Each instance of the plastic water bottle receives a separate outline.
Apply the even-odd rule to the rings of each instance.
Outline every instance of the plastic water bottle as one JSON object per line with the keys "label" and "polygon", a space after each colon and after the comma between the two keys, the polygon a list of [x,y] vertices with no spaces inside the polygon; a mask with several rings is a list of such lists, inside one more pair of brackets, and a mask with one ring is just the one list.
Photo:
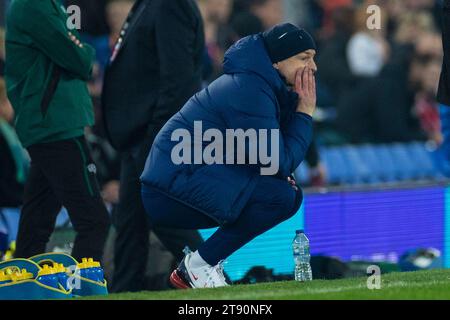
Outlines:
{"label": "plastic water bottle", "polygon": [[82,262],[77,264],[77,266],[80,271],[80,277],[94,281],[98,281],[98,279],[95,271],[89,260],[88,262],[88,258],[82,258]]}
{"label": "plastic water bottle", "polygon": [[26,270],[25,268],[24,268],[19,271],[13,272],[10,275],[10,279],[11,277],[12,282],[18,282],[27,280],[34,279],[34,275]]}
{"label": "plastic water bottle", "polygon": [[93,261],[92,257],[87,260],[89,261],[87,262],[91,264],[92,270],[95,275],[96,281],[99,282],[104,282],[104,271],[102,267],[101,266],[100,262],[96,261]]}
{"label": "plastic water bottle", "polygon": [[91,280],[92,281],[104,283],[104,272],[99,262],[95,261],[91,258],[82,258],[82,262],[77,264],[77,266],[80,271],[80,277]]}
{"label": "plastic water bottle", "polygon": [[11,278],[10,275],[6,274],[4,271],[0,271],[0,285],[6,284],[11,282]]}
{"label": "plastic water bottle", "polygon": [[59,289],[59,283],[58,278],[54,269],[53,268],[48,266],[49,265],[44,265],[41,270],[39,270],[38,274],[37,281],[47,286]]}
{"label": "plastic water bottle", "polygon": [[295,266],[295,280],[303,282],[312,280],[312,272],[310,264],[310,251],[309,240],[306,236],[303,230],[297,230],[296,235],[292,243],[293,251]]}
{"label": "plastic water bottle", "polygon": [[55,270],[59,283],[65,290],[69,290],[68,281],[69,277],[67,273],[67,271],[63,264],[54,263],[53,268]]}

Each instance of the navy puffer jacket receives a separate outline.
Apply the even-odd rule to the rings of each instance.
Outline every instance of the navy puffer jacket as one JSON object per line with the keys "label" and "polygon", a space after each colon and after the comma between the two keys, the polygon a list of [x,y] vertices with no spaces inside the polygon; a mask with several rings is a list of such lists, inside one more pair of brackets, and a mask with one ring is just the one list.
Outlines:
{"label": "navy puffer jacket", "polygon": [[218,129],[225,134],[225,129],[279,129],[279,170],[275,177],[285,180],[299,165],[303,160],[312,138],[312,118],[308,115],[295,112],[298,99],[298,95],[287,88],[283,80],[272,64],[266,51],[261,35],[254,35],[242,39],[229,49],[225,55],[224,64],[224,74],[206,88],[192,97],[177,114],[172,117],[157,135],[147,160],[141,179],[144,189],[151,188],[158,190],[170,197],[193,207],[214,219],[222,225],[235,221],[251,195],[260,176],[261,163],[256,165],[200,164],[187,164],[175,165],[171,159],[171,151],[180,141],[171,141],[173,131],[184,127],[194,138],[194,121],[202,121],[203,132],[210,128]]}

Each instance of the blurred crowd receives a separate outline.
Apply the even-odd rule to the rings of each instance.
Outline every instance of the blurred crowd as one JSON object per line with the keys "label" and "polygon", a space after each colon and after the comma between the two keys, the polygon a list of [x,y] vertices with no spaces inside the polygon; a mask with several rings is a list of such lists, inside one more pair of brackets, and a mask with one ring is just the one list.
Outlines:
{"label": "blurred crowd", "polygon": [[[432,141],[437,145],[441,142],[439,119],[435,97],[442,61],[442,46],[440,32],[440,0],[197,0],[204,20],[206,42],[203,77],[205,86],[221,75],[224,52],[235,42],[242,37],[263,31],[280,22],[288,21],[305,28],[314,35],[318,46],[317,65],[318,110],[316,114],[316,142],[320,145],[352,143],[385,143],[417,140]],[[119,161],[116,152],[108,143],[103,129],[100,102],[103,73],[111,51],[134,0],[65,0],[65,6],[78,5],[81,9],[83,40],[93,45],[97,51],[97,61],[89,88],[95,106],[96,125],[86,133],[95,160],[98,165],[98,176],[103,188],[103,196],[108,203],[113,204],[118,200]],[[12,125],[13,114],[5,93],[3,76],[4,56],[4,31],[0,31],[0,118]],[[380,7],[380,29],[369,30],[367,20],[371,15],[366,9],[374,4]]]}

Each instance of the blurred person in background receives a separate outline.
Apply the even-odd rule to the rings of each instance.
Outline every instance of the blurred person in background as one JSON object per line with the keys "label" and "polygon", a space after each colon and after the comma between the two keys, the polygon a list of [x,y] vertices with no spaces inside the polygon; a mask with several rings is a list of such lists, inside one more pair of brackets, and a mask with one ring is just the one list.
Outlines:
{"label": "blurred person in background", "polygon": [[450,177],[450,43],[450,0],[444,0],[442,11],[442,28],[443,30],[442,37],[444,57],[441,72],[437,96],[437,100],[439,103],[439,109],[441,124],[441,129],[443,141],[441,149],[444,155],[444,160],[445,162],[443,167],[446,168],[445,174]]}
{"label": "blurred person in background", "polygon": [[441,18],[442,16],[441,11],[442,5],[444,0],[406,0],[402,2],[404,2],[405,10],[410,11],[416,11],[416,12],[420,11],[429,13],[432,17],[434,23],[440,30],[441,26]]}
{"label": "blurred person in background", "polygon": [[6,10],[8,3],[9,0],[0,0],[0,9],[1,7],[0,14],[0,27],[3,27],[5,24],[5,18]]}
{"label": "blurred person in background", "polygon": [[[88,131],[86,136],[93,158],[98,164],[98,177],[101,188],[102,195],[109,212],[112,213],[117,207],[119,200],[120,159],[118,152],[113,148],[108,140],[105,130],[103,111],[101,104],[101,100],[103,81],[103,75],[99,69],[98,65],[94,65],[93,74],[93,79],[87,84],[94,104],[95,118],[95,125]],[[108,34],[108,60],[112,52],[116,43],[120,36],[120,32],[135,1],[133,0],[111,0],[102,5],[106,18]],[[101,9],[93,10],[96,8],[91,6],[86,9],[90,11],[91,15]]]}
{"label": "blurred person in background", "polygon": [[385,38],[386,22],[386,14],[381,11],[381,16],[383,21],[380,29],[369,30],[367,27],[367,20],[368,16],[364,5],[355,12],[355,32],[349,40],[347,47],[347,58],[351,72],[354,76],[361,77],[374,77],[378,75],[389,58],[390,50],[388,42]]}
{"label": "blurred person in background", "polygon": [[63,7],[55,0],[13,0],[9,8],[7,18],[6,51],[6,78],[8,97],[15,112],[15,126],[20,141],[30,154],[32,162],[25,188],[24,203],[21,214],[15,257],[25,258],[45,252],[47,242],[54,229],[56,218],[62,206],[67,209],[74,228],[77,233],[72,254],[79,261],[84,257],[91,257],[98,261],[102,258],[104,245],[109,229],[109,217],[100,195],[96,177],[96,167],[91,159],[84,136],[84,127],[92,125],[94,121],[93,110],[86,83],[91,74],[95,53],[93,48],[79,40],[79,36],[76,30],[69,30],[66,24],[68,17]]}
{"label": "blurred person in background", "polygon": [[263,25],[260,19],[256,16],[247,11],[243,11],[234,16],[230,23],[230,37],[229,39],[231,44],[233,44],[242,38],[249,35],[258,33],[263,31],[264,29]]}
{"label": "blurred person in background", "polygon": [[435,32],[436,27],[432,17],[429,13],[422,11],[416,12],[405,12],[398,16],[392,38],[390,39],[392,51],[390,62],[402,64],[407,61],[417,48],[416,47],[417,42],[424,37],[422,36]]}
{"label": "blurred person in background", "polygon": [[318,22],[313,20],[319,20],[312,13],[313,1],[309,0],[285,0],[285,13],[286,21],[294,24],[295,25],[301,25],[307,30],[315,30],[314,25]]}
{"label": "blurred person in background", "polygon": [[[323,87],[326,95],[331,97],[330,99],[333,106],[337,105],[343,95],[352,90],[354,86],[357,82],[357,78],[352,74],[347,57],[347,52],[348,44],[354,32],[354,9],[351,7],[340,7],[333,12],[333,23],[335,27],[334,33],[328,38],[323,40],[321,48],[318,54],[317,62],[319,67],[317,75],[317,80]],[[320,101],[322,93],[318,90],[318,101]]]}
{"label": "blurred person in background", "polygon": [[206,50],[207,58],[206,62],[209,64],[211,69],[208,73],[206,79],[208,83],[212,81],[222,74],[222,64],[224,53],[230,44],[228,40],[230,33],[229,21],[233,6],[233,0],[199,0],[198,4],[202,17],[204,26]]}
{"label": "blurred person in background", "polygon": [[441,41],[442,36],[434,30],[421,34],[420,38],[416,42],[415,49],[418,54],[423,55],[428,55],[432,58],[441,59],[443,56],[442,49],[443,51],[442,39]]}
{"label": "blurred person in background", "polygon": [[438,105],[436,99],[438,88],[440,73],[442,64],[441,59],[432,59],[424,66],[422,80],[422,89],[416,96],[414,108],[413,112],[416,114],[419,120],[422,131],[426,133],[427,139],[434,142],[437,147],[442,143],[442,137]]}
{"label": "blurred person in background", "polygon": [[250,34],[255,34],[271,27],[283,21],[283,0],[235,0],[228,18],[229,24],[221,36],[222,40],[220,46],[221,47],[220,51],[221,55],[215,61],[216,69],[221,71],[216,73],[214,79],[221,75],[222,65],[224,52],[238,40]]}
{"label": "blurred person in background", "polygon": [[3,78],[4,76],[4,72],[5,54],[5,32],[1,27],[0,29],[0,78]]}
{"label": "blurred person in background", "polygon": [[123,25],[127,18],[130,11],[134,4],[135,0],[112,0],[107,3],[106,8],[106,18],[109,28],[109,45],[112,52],[122,30]]}
{"label": "blurred person in background", "polygon": [[[139,179],[144,167],[146,158],[157,134],[171,116],[176,113],[193,94],[201,89],[202,71],[201,65],[204,51],[204,35],[202,19],[196,3],[192,0],[137,0],[132,8],[116,42],[105,74],[102,101],[106,132],[112,145],[120,152],[121,166],[119,204],[113,215],[113,224],[117,235],[114,247],[114,274],[112,284],[112,292],[137,291],[147,289],[145,275],[149,246],[149,233],[151,229],[179,262],[183,257],[182,249],[187,245],[197,248],[203,240],[197,230],[182,231],[155,227],[149,221],[142,204]],[[156,212],[165,209],[155,207]]]}
{"label": "blurred person in background", "polygon": [[109,33],[109,27],[107,23],[106,16],[106,7],[107,3],[115,0],[94,0],[96,1],[88,0],[61,0],[67,8],[72,5],[78,6],[81,11],[81,26],[80,33],[95,37],[105,35]]}
{"label": "blurred person in background", "polygon": [[427,40],[428,36],[424,36],[416,43],[414,54],[402,63],[392,61],[386,65],[378,77],[361,85],[358,90],[347,95],[338,106],[338,114],[337,123],[341,131],[345,133],[350,141],[354,143],[369,142],[387,143],[394,142],[407,142],[417,140],[435,140],[437,137],[434,130],[424,130],[425,118],[429,117],[423,113],[424,102],[430,103],[429,99],[433,94],[432,82],[437,79],[436,68],[432,65],[441,63],[441,55],[435,56],[431,53],[437,50],[429,46],[430,52],[416,50],[422,47],[419,43]]}
{"label": "blurred person in background", "polygon": [[200,0],[199,5],[205,25],[206,43],[208,49],[208,53],[213,63],[213,72],[209,80],[213,80],[222,74],[222,64],[225,52],[233,43],[241,38],[243,34],[255,34],[259,29],[265,30],[279,23],[283,20],[283,0],[238,0],[234,2],[231,0]]}
{"label": "blurred person in background", "polygon": [[253,34],[263,31],[283,21],[283,4],[282,0],[236,0],[230,23],[232,33],[229,40],[231,40],[228,47],[241,38]]}
{"label": "blurred person in background", "polygon": [[0,209],[7,207],[12,208],[21,206],[23,203],[23,198],[24,186],[26,178],[28,163],[29,161],[12,126],[14,118],[14,112],[7,98],[5,81],[0,78],[0,169]]}
{"label": "blurred person in background", "polygon": [[248,11],[260,19],[262,23],[265,30],[270,28],[280,23],[283,19],[283,0],[247,0]]}
{"label": "blurred person in background", "polygon": [[233,45],[237,41],[246,36],[264,31],[263,23],[260,18],[255,15],[249,11],[248,5],[251,0],[234,0],[233,7],[230,19],[230,25],[229,46]]}
{"label": "blurred person in background", "polygon": [[320,8],[321,12],[321,27],[318,34],[322,42],[338,32],[342,26],[342,21],[337,22],[336,18],[337,18],[336,14],[344,13],[346,12],[341,10],[353,6],[353,0],[312,0]]}
{"label": "blurred person in background", "polygon": [[409,14],[417,15],[419,13],[424,14],[431,18],[431,23],[435,25],[440,29],[441,25],[441,8],[443,0],[373,0],[375,1],[365,0],[366,6],[371,5],[378,5],[387,15],[387,35],[390,39],[394,34],[397,29],[399,24],[404,17],[410,20]]}
{"label": "blurred person in background", "polygon": [[63,4],[67,7],[74,5],[79,7],[81,12],[81,28],[79,31],[81,40],[88,43],[96,49],[96,60],[100,68],[100,72],[102,72],[107,62],[109,56],[108,39],[109,30],[106,18],[106,7],[108,0],[62,0]]}
{"label": "blurred person in background", "polygon": [[20,215],[20,207],[23,203],[24,186],[28,172],[29,166],[29,158],[22,146],[16,134],[12,125],[14,114],[13,110],[7,98],[5,81],[0,77],[0,260],[7,259],[11,259],[14,251],[18,223]]}
{"label": "blurred person in background", "polygon": [[223,29],[227,27],[226,25],[229,21],[233,5],[233,0],[200,0],[199,3],[202,14],[204,19],[205,30],[209,31],[205,33],[206,41],[217,39],[223,36],[224,31]]}
{"label": "blurred person in background", "polygon": [[442,36],[437,32],[430,32],[422,35],[416,43],[416,49],[417,55],[421,56],[425,59],[428,59],[428,62],[424,64],[421,81],[421,89],[416,96],[413,112],[418,118],[422,129],[426,134],[428,140],[433,142],[437,145],[442,144],[442,136],[439,115],[438,103],[436,97],[438,89],[440,74],[443,58],[443,51]]}

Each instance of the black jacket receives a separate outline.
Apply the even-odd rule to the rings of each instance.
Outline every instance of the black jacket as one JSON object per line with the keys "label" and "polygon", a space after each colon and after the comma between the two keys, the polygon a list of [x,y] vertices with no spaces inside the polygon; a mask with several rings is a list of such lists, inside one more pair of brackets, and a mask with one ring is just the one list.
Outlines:
{"label": "black jacket", "polygon": [[131,11],[122,31],[124,35],[119,49],[113,54],[105,75],[102,100],[104,121],[108,137],[113,146],[120,150],[125,150],[141,142],[147,137],[154,137],[167,120],[181,108],[191,96],[201,89],[201,65],[204,46],[204,36],[203,25],[200,13],[194,0],[138,0]]}
{"label": "black jacket", "polygon": [[405,61],[403,64],[393,63],[386,65],[380,75],[373,79],[367,79],[354,86],[353,92],[349,92],[339,101],[338,110],[337,125],[341,132],[345,133],[351,143],[362,143],[373,142],[380,143],[403,142],[418,140],[425,140],[426,136],[421,129],[418,119],[412,113],[416,93],[414,87],[409,84],[409,62]]}
{"label": "black jacket", "polygon": [[80,7],[82,20],[80,33],[86,33],[93,36],[101,36],[109,34],[109,29],[107,21],[106,12],[107,0],[65,0],[64,4],[67,7],[74,5]]}
{"label": "black jacket", "polygon": [[444,54],[444,58],[442,70],[437,97],[438,102],[445,105],[450,106],[450,43],[449,45],[450,37],[450,0],[445,0],[444,3],[442,21],[443,43]]}

